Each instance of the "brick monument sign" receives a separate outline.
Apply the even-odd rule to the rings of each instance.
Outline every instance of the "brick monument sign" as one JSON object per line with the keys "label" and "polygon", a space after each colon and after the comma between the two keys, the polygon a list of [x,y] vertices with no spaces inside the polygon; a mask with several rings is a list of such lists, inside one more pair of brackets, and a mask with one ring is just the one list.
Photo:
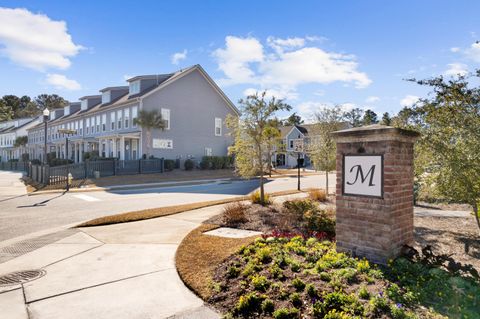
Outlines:
{"label": "brick monument sign", "polygon": [[380,125],[373,125],[364,127],[355,128],[332,132],[337,144],[336,165],[336,237],[338,250],[349,252],[354,256],[365,257],[375,262],[384,263],[389,259],[397,256],[404,244],[412,244],[413,240],[413,146],[418,133],[412,131]]}

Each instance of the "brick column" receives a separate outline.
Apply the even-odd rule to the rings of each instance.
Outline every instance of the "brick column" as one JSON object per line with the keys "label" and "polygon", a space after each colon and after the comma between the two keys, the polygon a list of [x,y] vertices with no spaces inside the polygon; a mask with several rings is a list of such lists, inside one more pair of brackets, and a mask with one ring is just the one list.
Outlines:
{"label": "brick column", "polygon": [[[331,133],[337,142],[336,171],[336,230],[337,250],[348,252],[355,256],[366,257],[372,261],[385,264],[388,259],[398,256],[403,245],[413,243],[413,144],[419,133],[411,131],[380,125],[372,125],[364,127],[348,129]],[[344,155],[360,155],[353,158],[359,159],[366,155],[383,155],[383,174],[379,175],[383,179],[382,194],[378,196],[352,195],[343,194],[344,172]],[[382,172],[377,168],[376,175]],[[353,182],[352,178],[346,182]]]}

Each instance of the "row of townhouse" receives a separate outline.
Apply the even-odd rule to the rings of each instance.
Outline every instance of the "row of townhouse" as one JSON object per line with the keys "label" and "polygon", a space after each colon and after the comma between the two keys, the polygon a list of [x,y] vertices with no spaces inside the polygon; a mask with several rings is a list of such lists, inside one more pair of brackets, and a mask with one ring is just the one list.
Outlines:
{"label": "row of townhouse", "polygon": [[26,153],[26,147],[22,145],[18,147],[16,144],[17,138],[27,136],[27,130],[35,126],[40,123],[40,119],[35,117],[30,118],[23,118],[2,122],[0,124],[0,161],[6,162],[13,160],[22,160],[22,155]]}
{"label": "row of townhouse", "polygon": [[[57,158],[70,159],[77,163],[83,161],[86,153],[95,151],[102,157],[115,157],[121,160],[141,159],[148,150],[150,155],[158,158],[177,159],[195,158],[200,160],[203,155],[212,155],[225,156],[232,141],[225,128],[225,119],[228,114],[239,116],[238,110],[199,64],[170,74],[148,75],[136,76],[127,80],[128,86],[107,87],[101,90],[99,95],[83,96],[79,102],[71,103],[62,109],[51,110],[47,126],[47,153],[55,153]],[[28,130],[28,152],[31,159],[43,160],[45,143],[45,123],[40,123]],[[136,120],[141,110],[149,111],[156,110],[162,115],[166,125],[164,130],[153,129],[149,145],[147,145],[146,129],[136,125]],[[75,134],[69,135],[68,155],[66,145],[66,135],[59,133],[60,128],[74,130]]]}

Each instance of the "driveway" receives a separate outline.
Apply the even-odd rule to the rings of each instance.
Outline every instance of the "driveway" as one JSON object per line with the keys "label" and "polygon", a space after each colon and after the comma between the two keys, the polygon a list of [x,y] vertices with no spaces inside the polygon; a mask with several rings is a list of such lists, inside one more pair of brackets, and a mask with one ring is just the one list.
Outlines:
{"label": "driveway", "polygon": [[2,309],[2,318],[80,318],[164,318],[172,316],[176,318],[218,318],[214,312],[203,306],[203,302],[186,288],[178,276],[174,263],[175,252],[183,237],[200,224],[204,220],[220,212],[223,206],[216,206],[150,220],[106,226],[80,229],[60,240],[0,265],[0,275],[20,270],[41,269],[46,271],[45,276],[21,285],[0,288],[0,309]]}

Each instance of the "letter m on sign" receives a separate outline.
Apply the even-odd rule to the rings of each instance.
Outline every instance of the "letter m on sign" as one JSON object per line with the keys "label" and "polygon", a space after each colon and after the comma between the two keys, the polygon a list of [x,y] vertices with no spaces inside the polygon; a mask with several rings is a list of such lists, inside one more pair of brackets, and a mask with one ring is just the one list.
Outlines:
{"label": "letter m on sign", "polygon": [[345,155],[343,158],[343,184],[342,186],[344,195],[350,195],[379,197],[383,196],[383,155]]}

